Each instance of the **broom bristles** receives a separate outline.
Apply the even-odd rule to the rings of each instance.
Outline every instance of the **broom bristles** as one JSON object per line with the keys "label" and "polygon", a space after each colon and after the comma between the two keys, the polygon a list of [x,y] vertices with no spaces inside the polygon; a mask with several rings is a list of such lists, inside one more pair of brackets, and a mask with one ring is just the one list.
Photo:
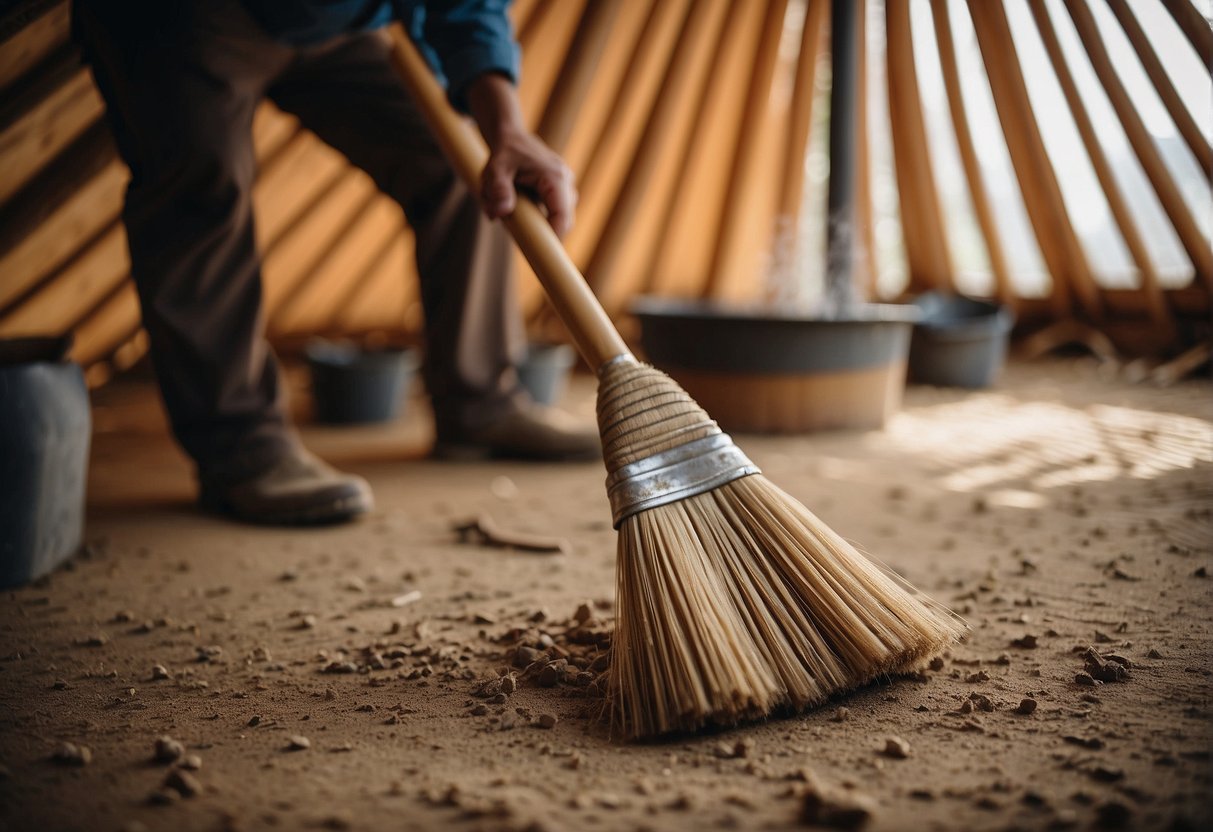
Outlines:
{"label": "broom bristles", "polygon": [[[626,738],[639,738],[762,717],[780,708],[804,709],[891,672],[907,668],[960,638],[968,628],[960,619],[862,555],[803,506],[764,477],[754,473],[702,493],[632,514],[620,522],[617,570],[617,627],[613,638],[608,701],[613,729]],[[605,457],[610,470],[712,433],[716,426],[673,381],[656,369],[631,362],[617,362],[604,369],[598,402]]]}

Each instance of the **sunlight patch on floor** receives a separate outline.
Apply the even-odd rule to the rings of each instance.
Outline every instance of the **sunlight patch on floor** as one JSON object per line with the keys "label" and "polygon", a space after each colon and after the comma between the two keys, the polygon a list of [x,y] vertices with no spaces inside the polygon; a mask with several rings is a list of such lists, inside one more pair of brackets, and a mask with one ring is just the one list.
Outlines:
{"label": "sunlight patch on floor", "polygon": [[956,402],[913,409],[894,416],[885,431],[872,439],[880,449],[933,460],[941,487],[962,492],[993,488],[1003,503],[1025,505],[1025,499],[1041,491],[1074,484],[1122,478],[1153,479],[1169,472],[1213,461],[1213,422],[1182,415],[1106,405],[1077,408],[1050,402],[1023,402],[1003,394],[981,394]]}

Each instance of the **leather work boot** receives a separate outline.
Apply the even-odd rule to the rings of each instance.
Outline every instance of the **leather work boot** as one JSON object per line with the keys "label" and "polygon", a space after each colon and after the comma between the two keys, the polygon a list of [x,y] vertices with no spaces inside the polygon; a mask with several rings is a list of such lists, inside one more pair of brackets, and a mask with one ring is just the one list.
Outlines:
{"label": "leather work boot", "polygon": [[439,420],[437,426],[437,439],[432,454],[436,459],[471,461],[489,459],[506,459],[536,461],[584,461],[598,459],[601,454],[601,445],[597,431],[588,429],[578,420],[562,410],[526,400],[513,404],[505,413],[482,425],[455,425]]}
{"label": "leather work boot", "polygon": [[373,506],[373,497],[369,486],[363,478],[338,471],[300,446],[295,446],[268,469],[248,479],[223,484],[202,482],[199,502],[206,508],[249,522],[277,525],[317,525],[343,522],[370,511]]}

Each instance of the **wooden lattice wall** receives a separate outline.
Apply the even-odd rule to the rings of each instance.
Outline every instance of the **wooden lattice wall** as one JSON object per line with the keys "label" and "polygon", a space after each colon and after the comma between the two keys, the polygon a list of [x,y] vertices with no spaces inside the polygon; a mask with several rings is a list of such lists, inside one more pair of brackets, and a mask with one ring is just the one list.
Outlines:
{"label": "wooden lattice wall", "polygon": [[[747,299],[761,292],[761,267],[778,223],[793,223],[805,200],[805,164],[827,51],[829,0],[517,0],[512,12],[524,52],[522,95],[526,116],[548,142],[565,154],[579,181],[583,200],[567,248],[627,333],[627,302],[638,292]],[[1025,324],[1072,320],[1103,330],[1128,351],[1170,353],[1207,334],[1213,266],[1209,242],[1121,81],[1092,15],[1091,3],[1107,3],[1207,181],[1213,166],[1208,131],[1184,105],[1127,0],[1064,0],[1067,27],[1073,25],[1137,158],[1192,265],[1193,281],[1182,288],[1164,288],[1132,206],[1128,202],[1057,38],[1058,14],[1042,0],[1007,0],[1026,3],[1134,268],[1131,290],[1106,288],[1088,262],[1058,181],[1068,174],[1051,163],[1025,80],[1003,2],[984,0],[884,0],[885,62],[893,158],[910,290],[954,287],[955,267],[947,213],[942,211],[917,72],[911,14],[930,12],[956,145],[998,297],[1016,306]],[[75,355],[96,385],[137,361],[146,351],[119,212],[126,175],[102,120],[103,105],[70,39],[66,2],[19,2],[0,22],[0,337],[75,332]],[[359,171],[287,116],[265,104],[253,123],[260,173],[254,194],[270,335],[283,346],[315,333],[416,333],[421,326],[410,235],[397,208]],[[1023,298],[1007,256],[1007,243],[965,106],[948,11],[961,2],[971,20],[1025,211],[1051,278],[1047,297]],[[858,243],[874,264],[873,173],[868,107],[860,101]],[[1174,48],[1193,49],[1208,67],[1213,51],[1213,31],[1190,0],[1141,0],[1163,4],[1184,36]],[[520,300],[535,333],[560,334],[524,265]]]}

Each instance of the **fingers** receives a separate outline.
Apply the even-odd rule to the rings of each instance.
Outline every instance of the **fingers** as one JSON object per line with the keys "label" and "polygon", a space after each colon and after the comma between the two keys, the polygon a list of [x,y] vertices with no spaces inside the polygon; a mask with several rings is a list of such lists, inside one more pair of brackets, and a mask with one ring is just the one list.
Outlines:
{"label": "fingers", "polygon": [[516,144],[499,149],[490,158],[482,174],[481,198],[486,215],[495,220],[514,212],[517,200],[517,187],[521,187],[544,207],[550,224],[557,235],[563,237],[572,228],[578,196],[572,172],[561,158],[531,136]]}
{"label": "fingers", "polygon": [[539,181],[537,190],[541,201],[547,209],[549,222],[558,237],[564,237],[572,227],[577,199],[577,193],[573,184],[571,172],[562,164],[557,172],[543,177]]}
{"label": "fingers", "polygon": [[516,193],[514,185],[514,179],[517,171],[515,166],[507,155],[497,155],[490,159],[482,175],[481,190],[481,197],[485,213],[492,219],[497,219],[508,215],[513,212],[516,202]]}

